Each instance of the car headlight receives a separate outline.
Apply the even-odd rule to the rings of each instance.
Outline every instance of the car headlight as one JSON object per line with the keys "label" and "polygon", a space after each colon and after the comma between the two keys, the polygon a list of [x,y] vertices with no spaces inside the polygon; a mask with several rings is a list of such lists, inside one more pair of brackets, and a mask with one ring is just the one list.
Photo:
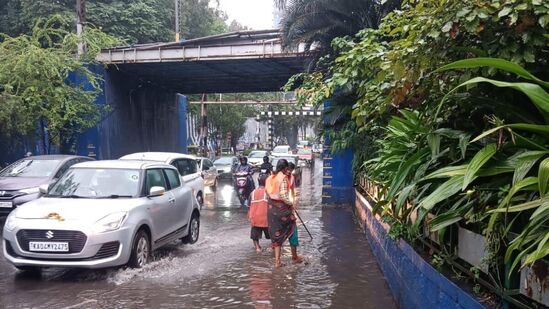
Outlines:
{"label": "car headlight", "polygon": [[19,192],[27,194],[31,194],[38,193],[39,191],[39,187],[33,187],[31,188],[30,188],[19,190]]}
{"label": "car headlight", "polygon": [[94,232],[99,233],[101,233],[115,230],[119,229],[127,216],[127,212],[117,212],[108,215],[97,221],[94,226]]}
{"label": "car headlight", "polygon": [[4,226],[8,231],[12,231],[16,228],[17,224],[17,219],[14,213],[12,212],[7,218]]}

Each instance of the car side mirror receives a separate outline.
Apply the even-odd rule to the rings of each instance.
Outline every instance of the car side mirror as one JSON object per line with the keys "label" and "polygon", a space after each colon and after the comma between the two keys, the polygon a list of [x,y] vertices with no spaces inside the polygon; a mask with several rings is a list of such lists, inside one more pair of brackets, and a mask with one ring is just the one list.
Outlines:
{"label": "car side mirror", "polygon": [[208,169],[211,171],[215,171],[218,169],[214,166],[213,166]]}
{"label": "car side mirror", "polygon": [[166,190],[165,189],[164,187],[158,186],[154,186],[150,189],[149,196],[150,197],[160,196],[164,194]]}
{"label": "car side mirror", "polygon": [[48,191],[50,186],[49,184],[44,184],[39,186],[39,193],[42,194],[47,194]]}

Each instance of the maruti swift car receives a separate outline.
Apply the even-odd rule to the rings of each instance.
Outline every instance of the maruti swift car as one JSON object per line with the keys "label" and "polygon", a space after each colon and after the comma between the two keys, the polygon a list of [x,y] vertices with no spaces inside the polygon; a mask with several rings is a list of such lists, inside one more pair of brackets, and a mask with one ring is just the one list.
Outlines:
{"label": "maruti swift car", "polygon": [[113,160],[81,163],[74,165],[50,188],[40,187],[45,196],[18,207],[7,217],[3,232],[3,253],[6,259],[16,267],[23,270],[35,270],[44,267],[66,267],[99,268],[123,265],[139,268],[147,263],[153,250],[179,239],[186,243],[195,243],[199,235],[200,215],[198,203],[190,188],[182,184],[176,168],[170,165],[154,162]]}

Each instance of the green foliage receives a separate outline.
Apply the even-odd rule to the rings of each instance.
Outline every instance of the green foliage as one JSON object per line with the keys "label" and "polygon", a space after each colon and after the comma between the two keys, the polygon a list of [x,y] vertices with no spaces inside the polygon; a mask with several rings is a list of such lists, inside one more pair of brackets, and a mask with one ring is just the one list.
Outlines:
{"label": "green foliage", "polygon": [[[99,48],[116,44],[120,42],[91,27],[80,39],[74,34],[53,26],[60,20],[55,17],[46,21],[41,21],[33,28],[32,35],[22,35],[18,37],[5,36],[0,44],[0,110],[0,130],[3,136],[34,136],[38,122],[47,126],[48,134],[55,145],[72,145],[76,134],[96,124],[101,112],[94,103],[100,79],[88,69],[86,60],[94,59]],[[77,45],[81,40],[89,47],[89,52],[80,58],[75,56]],[[68,84],[69,74],[78,78],[82,84]],[[84,85],[85,80],[90,85]],[[41,133],[43,139],[45,132]]]}
{"label": "green foliage", "polygon": [[[174,37],[174,0],[87,0],[86,5],[86,14],[87,22],[96,26],[104,32],[123,40],[128,43],[142,43],[172,41]],[[0,32],[13,36],[30,33],[34,24],[39,19],[58,15],[62,17],[60,22],[66,30],[74,28],[75,12],[75,2],[67,0],[54,1],[38,0],[5,0],[0,5]],[[209,0],[182,1],[181,10],[181,37],[187,39],[225,32],[228,28],[225,24],[226,17],[223,12],[209,6]]]}
{"label": "green foliage", "polygon": [[[389,218],[390,224],[406,225],[410,239],[423,232],[422,225],[441,233],[457,223],[483,233],[487,237],[490,263],[493,269],[501,268],[503,261],[511,261],[513,266],[530,264],[547,256],[549,249],[549,208],[547,201],[549,174],[549,155],[548,91],[549,53],[546,34],[549,27],[549,2],[527,0],[508,1],[500,0],[465,1],[433,0],[413,1],[404,1],[402,9],[388,14],[377,29],[364,29],[354,36],[335,38],[331,44],[337,55],[313,74],[296,76],[287,86],[299,85],[305,102],[321,102],[327,99],[333,100],[341,111],[348,111],[357,130],[342,137],[348,142],[360,133],[377,142],[374,151],[357,172],[364,173],[381,188],[384,197],[373,210]],[[427,213],[436,216],[426,223]],[[511,232],[520,235],[513,239],[508,236]],[[500,279],[497,273],[491,275]]]}
{"label": "green foliage", "polygon": [[298,0],[294,1],[277,1],[278,6],[284,8],[281,24],[281,29],[283,42],[289,46],[295,46],[300,43],[305,43],[309,48],[313,45],[325,51],[329,50],[331,41],[337,37],[354,34],[364,28],[376,28],[386,12],[399,7],[401,1],[395,0],[383,1],[361,0],[363,1],[347,0]]}

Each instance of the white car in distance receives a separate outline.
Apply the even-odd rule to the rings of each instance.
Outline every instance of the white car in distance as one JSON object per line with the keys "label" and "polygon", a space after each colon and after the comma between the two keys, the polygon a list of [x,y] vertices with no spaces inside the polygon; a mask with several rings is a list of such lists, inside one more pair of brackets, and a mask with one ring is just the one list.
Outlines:
{"label": "white car in distance", "polygon": [[193,189],[195,195],[200,205],[202,206],[204,202],[204,180],[198,166],[197,157],[178,153],[162,152],[141,152],[126,155],[120,158],[120,160],[132,160],[151,161],[167,163],[173,166],[178,170],[184,184]]}
{"label": "white car in distance", "polygon": [[217,186],[218,178],[218,173],[217,169],[214,165],[214,164],[210,159],[203,157],[197,157],[198,170],[201,172],[202,177],[204,180],[204,186],[210,187],[214,190]]}
{"label": "white car in distance", "polygon": [[287,145],[281,145],[277,146],[273,149],[272,154],[274,156],[281,156],[289,154],[291,154],[291,147]]}
{"label": "white car in distance", "polygon": [[247,157],[248,159],[248,163],[254,168],[259,168],[263,162],[263,158],[268,155],[268,151],[260,150],[253,150],[255,151],[251,151]]}

